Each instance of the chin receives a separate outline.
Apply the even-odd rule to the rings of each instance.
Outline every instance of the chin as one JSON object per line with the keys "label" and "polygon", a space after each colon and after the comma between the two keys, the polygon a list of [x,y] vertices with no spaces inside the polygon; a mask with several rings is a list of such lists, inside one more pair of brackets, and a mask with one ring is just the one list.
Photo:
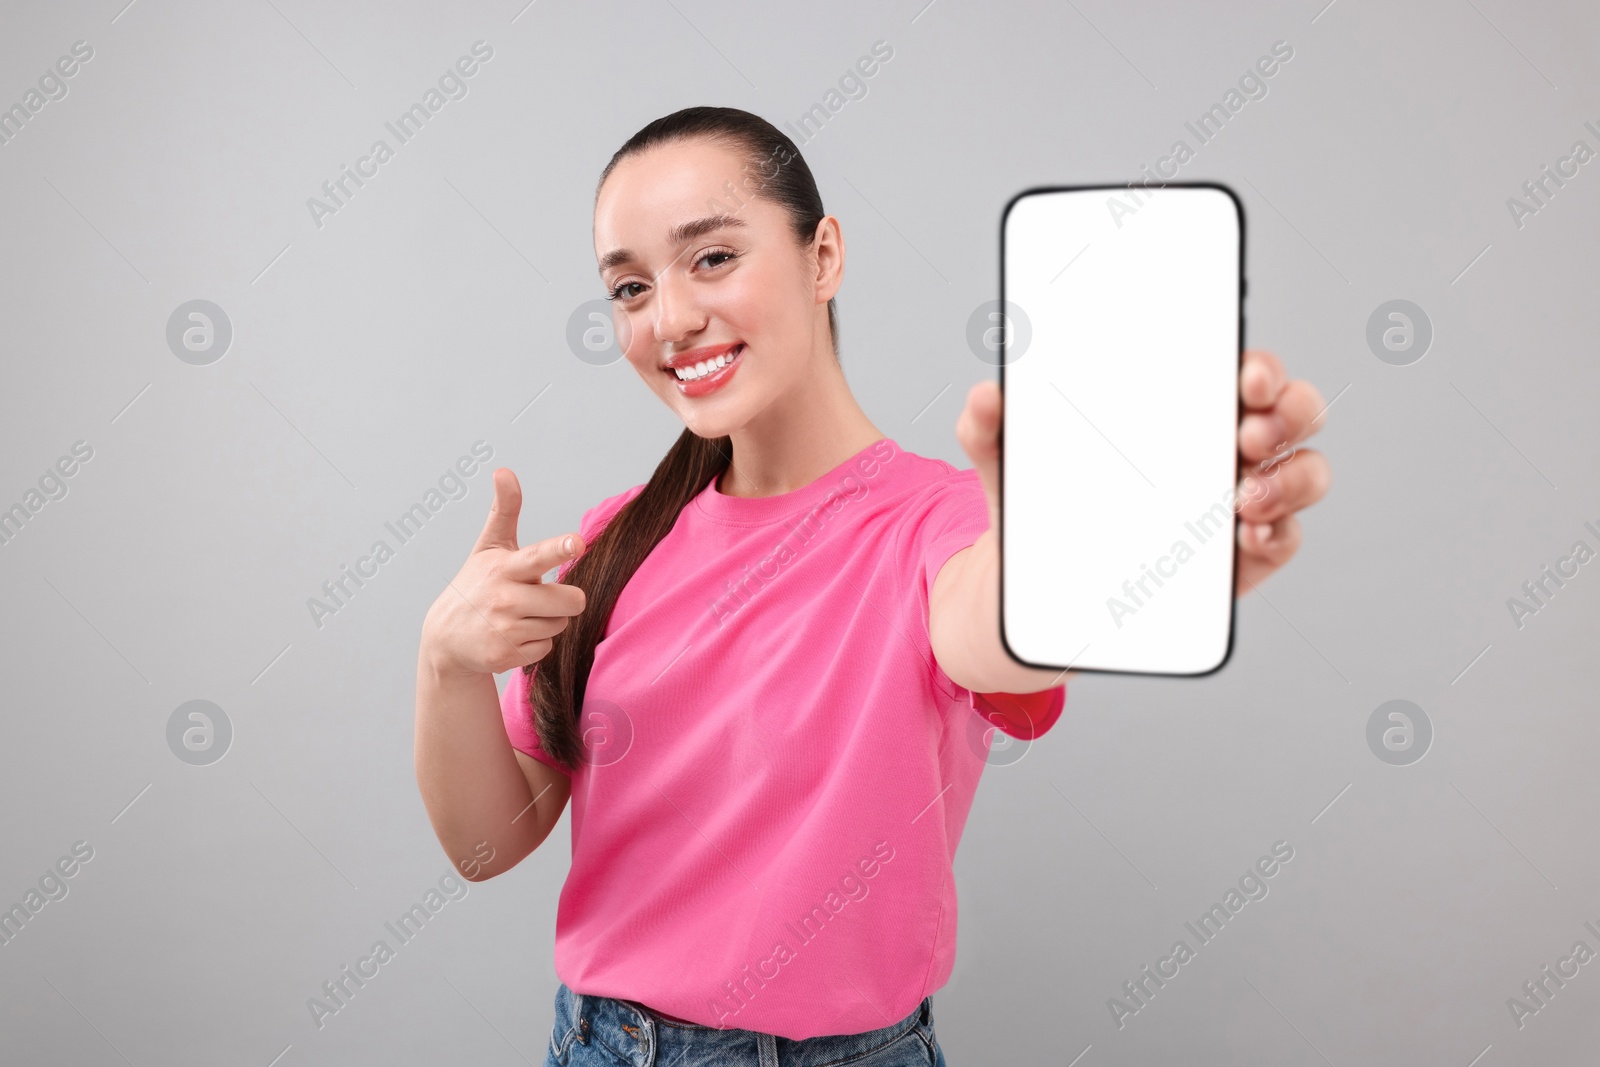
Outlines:
{"label": "chin", "polygon": [[698,436],[709,439],[730,436],[744,427],[750,420],[748,414],[742,411],[710,412],[701,408],[686,410],[680,408],[678,412],[686,427]]}

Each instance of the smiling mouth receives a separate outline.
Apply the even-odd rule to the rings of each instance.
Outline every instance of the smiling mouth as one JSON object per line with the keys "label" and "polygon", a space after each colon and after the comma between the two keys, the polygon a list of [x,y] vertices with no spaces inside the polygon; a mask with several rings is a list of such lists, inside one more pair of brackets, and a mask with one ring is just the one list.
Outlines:
{"label": "smiling mouth", "polygon": [[691,383],[706,380],[735,363],[743,353],[745,345],[741,342],[728,352],[715,358],[684,367],[663,367],[663,372],[673,376],[679,382]]}

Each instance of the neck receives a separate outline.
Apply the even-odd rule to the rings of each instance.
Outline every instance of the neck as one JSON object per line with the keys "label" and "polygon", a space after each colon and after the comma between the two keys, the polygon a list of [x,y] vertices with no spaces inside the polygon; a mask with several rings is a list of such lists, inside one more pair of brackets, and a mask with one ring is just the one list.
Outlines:
{"label": "neck", "polygon": [[785,398],[730,435],[734,459],[718,484],[719,491],[732,497],[759,497],[777,495],[805,487],[885,435],[870,420],[855,399],[829,346],[812,355],[811,366]]}

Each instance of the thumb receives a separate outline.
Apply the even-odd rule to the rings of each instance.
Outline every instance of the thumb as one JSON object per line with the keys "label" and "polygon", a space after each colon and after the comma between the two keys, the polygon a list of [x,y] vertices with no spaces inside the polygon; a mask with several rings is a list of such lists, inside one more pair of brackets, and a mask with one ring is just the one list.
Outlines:
{"label": "thumb", "polygon": [[517,537],[518,521],[522,499],[520,485],[514,473],[509,468],[498,468],[493,473],[494,496],[488,518],[473,549],[474,553],[493,548],[516,550],[518,546]]}
{"label": "thumb", "polygon": [[978,383],[969,391],[965,408],[958,420],[956,430],[958,439],[978,472],[988,501],[992,529],[996,525],[999,509],[999,453],[1002,412],[1002,396],[997,381],[987,380]]}

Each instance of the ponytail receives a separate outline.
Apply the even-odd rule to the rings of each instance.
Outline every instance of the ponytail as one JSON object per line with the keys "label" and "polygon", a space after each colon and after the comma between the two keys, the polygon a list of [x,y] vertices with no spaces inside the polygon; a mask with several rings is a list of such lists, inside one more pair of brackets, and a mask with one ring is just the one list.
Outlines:
{"label": "ponytail", "polygon": [[542,750],[574,769],[584,760],[584,750],[578,720],[594,655],[620,592],[646,557],[672,529],[682,508],[727,469],[731,448],[728,437],[702,438],[686,428],[654,471],[644,489],[620,509],[565,575],[564,581],[585,590],[585,609],[554,639],[552,651],[540,662],[521,668],[531,676],[530,698]]}

